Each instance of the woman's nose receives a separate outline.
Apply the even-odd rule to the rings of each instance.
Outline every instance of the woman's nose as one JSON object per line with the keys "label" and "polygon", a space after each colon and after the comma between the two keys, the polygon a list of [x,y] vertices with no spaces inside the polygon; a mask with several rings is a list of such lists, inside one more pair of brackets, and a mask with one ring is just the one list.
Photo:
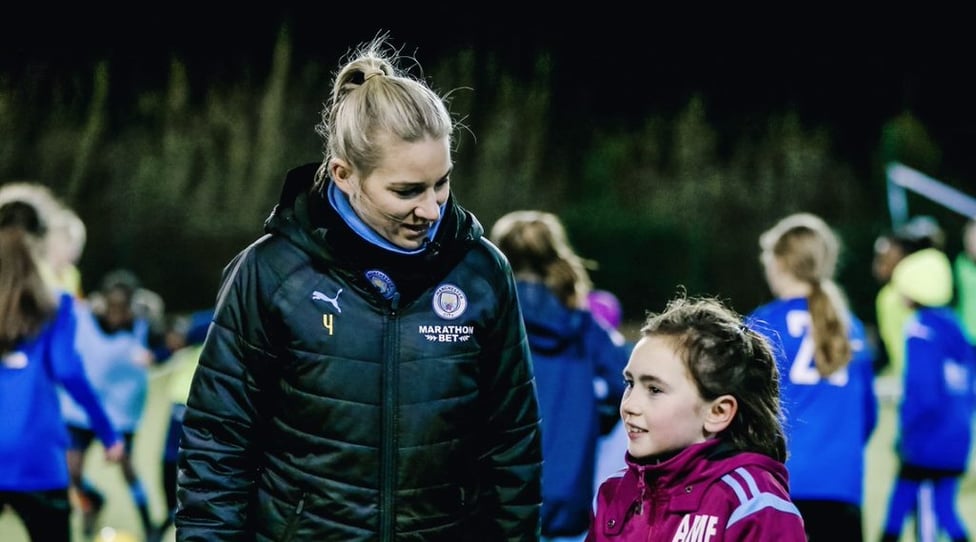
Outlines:
{"label": "woman's nose", "polygon": [[440,205],[438,201],[436,192],[432,190],[428,190],[423,195],[415,210],[415,214],[420,218],[433,222],[439,220],[440,209]]}

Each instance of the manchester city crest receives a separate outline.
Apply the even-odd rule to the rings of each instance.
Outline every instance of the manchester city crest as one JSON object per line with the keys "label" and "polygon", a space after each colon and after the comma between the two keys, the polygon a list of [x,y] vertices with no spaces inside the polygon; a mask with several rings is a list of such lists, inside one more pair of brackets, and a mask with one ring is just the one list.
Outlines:
{"label": "manchester city crest", "polygon": [[373,270],[366,271],[365,275],[368,281],[375,287],[382,297],[386,299],[392,299],[396,293],[397,289],[391,278],[382,271],[373,269]]}
{"label": "manchester city crest", "polygon": [[459,288],[450,284],[442,284],[435,290],[432,303],[434,312],[442,318],[448,320],[452,320],[457,318],[463,314],[467,307],[467,299],[465,293]]}

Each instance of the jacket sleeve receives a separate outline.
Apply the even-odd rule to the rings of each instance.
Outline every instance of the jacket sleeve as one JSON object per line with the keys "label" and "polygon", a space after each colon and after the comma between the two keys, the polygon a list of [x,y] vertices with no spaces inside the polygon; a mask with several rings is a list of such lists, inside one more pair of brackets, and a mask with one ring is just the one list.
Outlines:
{"label": "jacket sleeve", "polygon": [[802,519],[798,512],[794,513],[788,513],[778,509],[770,507],[751,514],[747,517],[733,524],[728,525],[725,536],[722,540],[729,542],[806,542],[807,538]]}
{"label": "jacket sleeve", "polygon": [[500,309],[498,319],[483,342],[487,346],[483,363],[485,370],[482,385],[483,402],[486,409],[487,448],[481,460],[482,468],[488,486],[482,495],[481,518],[488,540],[524,541],[538,540],[540,529],[541,491],[541,441],[537,397],[528,340],[517,299],[514,278],[506,265],[506,276],[497,289]]}
{"label": "jacket sleeve", "polygon": [[[941,401],[943,396],[940,392],[942,376],[940,365],[940,353],[931,328],[923,325],[916,319],[912,319],[906,326],[905,367],[903,382],[906,390],[910,388],[911,392],[903,394],[900,410],[901,434],[919,434],[919,427],[924,427],[933,415],[938,416],[942,408]],[[905,442],[900,442],[899,447],[903,446]]]}
{"label": "jacket sleeve", "polygon": [[86,374],[82,360],[74,345],[76,330],[76,322],[72,298],[65,293],[61,298],[50,343],[51,361],[51,369],[55,379],[61,383],[65,390],[87,413],[92,429],[106,448],[110,447],[121,439],[113,427],[101,402]]}
{"label": "jacket sleeve", "polygon": [[176,515],[177,540],[184,541],[250,540],[248,525],[248,505],[252,500],[261,452],[259,435],[261,414],[262,380],[255,375],[264,367],[271,366],[274,358],[262,337],[268,326],[263,310],[253,258],[245,251],[227,267],[219,295],[213,324],[203,346],[198,365],[193,377],[184,418],[178,470],[178,509]]}

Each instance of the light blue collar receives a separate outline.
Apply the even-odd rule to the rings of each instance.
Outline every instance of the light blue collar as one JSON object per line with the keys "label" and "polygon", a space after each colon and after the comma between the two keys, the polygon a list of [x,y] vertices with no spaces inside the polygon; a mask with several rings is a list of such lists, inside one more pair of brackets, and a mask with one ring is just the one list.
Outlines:
{"label": "light blue collar", "polygon": [[[363,239],[381,248],[395,253],[409,255],[419,254],[425,250],[427,243],[417,249],[409,251],[395,245],[381,236],[358,216],[352,207],[347,195],[339,189],[334,182],[330,182],[327,191],[328,201],[347,225]],[[442,220],[446,206],[446,202],[440,206],[440,217],[428,231],[427,242],[433,241]]]}

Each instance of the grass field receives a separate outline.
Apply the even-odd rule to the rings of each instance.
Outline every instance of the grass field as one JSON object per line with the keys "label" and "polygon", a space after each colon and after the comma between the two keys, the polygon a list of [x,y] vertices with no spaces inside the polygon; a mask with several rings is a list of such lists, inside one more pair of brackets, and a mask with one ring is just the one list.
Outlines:
{"label": "grass field", "polygon": [[[868,447],[865,493],[864,518],[866,541],[873,542],[878,539],[896,466],[892,448],[895,432],[895,406],[893,400],[882,401],[879,425]],[[145,422],[135,442],[135,461],[151,499],[152,511],[157,523],[165,516],[165,500],[161,487],[161,457],[169,413],[169,406],[164,392],[168,373],[160,372],[152,378]],[[120,536],[113,542],[129,542],[142,539],[141,529],[136,511],[128,494],[119,467],[104,462],[101,448],[94,445],[86,463],[88,476],[106,493],[108,499],[100,517],[100,524],[134,536],[127,540]],[[958,509],[972,536],[976,535],[976,452],[973,452],[969,472],[963,480]],[[19,518],[8,511],[0,517],[0,542],[28,542]],[[81,542],[80,515],[74,514],[75,542]],[[914,542],[914,538],[906,527],[902,542]],[[164,537],[164,541],[174,541],[172,528]]]}

